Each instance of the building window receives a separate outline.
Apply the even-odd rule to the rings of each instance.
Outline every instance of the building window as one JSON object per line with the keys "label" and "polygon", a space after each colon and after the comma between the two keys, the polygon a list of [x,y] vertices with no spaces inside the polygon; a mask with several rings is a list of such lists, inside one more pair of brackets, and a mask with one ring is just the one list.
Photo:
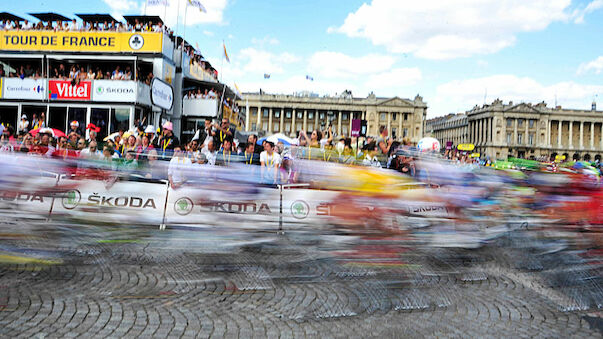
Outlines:
{"label": "building window", "polygon": [[291,110],[286,110],[285,117],[289,119],[292,117],[292,113]]}
{"label": "building window", "polygon": [[299,111],[295,114],[297,114],[297,118],[300,119],[304,118],[303,117],[303,112]]}
{"label": "building window", "polygon": [[257,123],[252,123],[251,130],[255,131],[257,127]]}
{"label": "building window", "polygon": [[533,145],[534,143],[534,133],[529,133],[528,138],[528,143],[529,145]]}
{"label": "building window", "polygon": [[309,112],[308,115],[308,119],[314,119],[314,112]]}
{"label": "building window", "polygon": [[276,118],[280,118],[280,110],[276,110],[272,111],[274,112],[274,117]]}
{"label": "building window", "polygon": [[302,123],[297,123],[296,126],[296,132],[300,131],[301,129],[302,131]]}
{"label": "building window", "polygon": [[408,113],[404,113],[404,121],[407,121],[408,119]]}
{"label": "building window", "polygon": [[268,108],[264,108],[263,111],[262,115],[263,115],[264,118],[268,118],[269,116],[269,110]]}
{"label": "building window", "polygon": [[348,134],[348,126],[343,126],[342,128],[342,132],[343,136],[347,136]]}
{"label": "building window", "polygon": [[408,136],[408,129],[406,128],[403,129],[403,134],[402,136],[403,138]]}
{"label": "building window", "polygon": [[262,125],[262,129],[263,131],[267,131],[268,129],[268,124],[267,122],[263,122]]}
{"label": "building window", "polygon": [[325,114],[324,112],[320,112],[319,115],[319,120],[323,120],[325,118]]}
{"label": "building window", "polygon": [[257,116],[258,109],[256,108],[251,108],[251,116]]}
{"label": "building window", "polygon": [[523,133],[518,133],[517,138],[517,142],[518,144],[522,144],[523,138]]}
{"label": "building window", "polygon": [[247,113],[246,112],[246,107],[241,107],[240,112],[243,114]]}
{"label": "building window", "polygon": [[518,127],[522,127],[524,120],[525,119],[518,119]]}
{"label": "building window", "polygon": [[386,119],[386,113],[380,113],[380,119],[381,121],[385,121]]}
{"label": "building window", "polygon": [[392,120],[395,121],[396,121],[397,117],[397,113],[395,111],[392,115]]}
{"label": "building window", "polygon": [[513,121],[514,120],[509,118],[507,119],[506,120],[506,127],[512,127]]}
{"label": "building window", "polygon": [[[512,142],[512,133],[507,133],[507,144],[511,144]],[[507,119],[508,122],[511,119]]]}
{"label": "building window", "polygon": [[342,116],[342,120],[348,120],[348,114],[347,113],[343,113]]}
{"label": "building window", "polygon": [[273,125],[273,132],[279,132],[279,127],[280,123],[279,122],[275,122]]}
{"label": "building window", "polygon": [[291,123],[286,123],[285,126],[285,131],[288,133],[292,132],[291,131]]}
{"label": "building window", "polygon": [[529,124],[529,128],[534,128],[535,121],[534,119],[530,119],[528,123]]}

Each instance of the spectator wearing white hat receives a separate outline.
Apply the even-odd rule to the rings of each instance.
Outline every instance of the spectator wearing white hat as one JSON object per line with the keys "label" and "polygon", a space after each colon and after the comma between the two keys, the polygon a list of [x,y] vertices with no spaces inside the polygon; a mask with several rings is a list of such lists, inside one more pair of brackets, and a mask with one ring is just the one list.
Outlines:
{"label": "spectator wearing white hat", "polygon": [[147,126],[144,131],[144,132],[149,138],[151,144],[154,145],[156,140],[156,131],[153,125],[147,125]]}
{"label": "spectator wearing white hat", "polygon": [[21,117],[21,120],[18,125],[18,132],[22,132],[24,133],[28,132],[29,128],[29,122],[26,115],[24,113]]}

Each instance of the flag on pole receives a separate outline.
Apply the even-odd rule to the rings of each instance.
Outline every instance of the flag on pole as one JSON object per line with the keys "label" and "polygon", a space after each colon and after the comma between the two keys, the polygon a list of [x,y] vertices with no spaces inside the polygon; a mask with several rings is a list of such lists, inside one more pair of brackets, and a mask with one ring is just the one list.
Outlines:
{"label": "flag on pole", "polygon": [[236,83],[234,83],[235,90],[237,95],[242,98],[243,98],[243,94],[242,96],[241,92]]}
{"label": "flag on pole", "polygon": [[147,0],[147,6],[151,7],[154,6],[168,6],[169,4],[169,0]]}
{"label": "flag on pole", "polygon": [[229,64],[230,62],[230,60],[228,55],[227,52],[224,41],[223,44],[224,57]]}
{"label": "flag on pole", "polygon": [[270,79],[270,76],[272,75],[265,73],[264,74],[264,79]]}
{"label": "flag on pole", "polygon": [[194,7],[198,8],[201,12],[207,13],[206,9],[205,8],[199,0],[188,0],[189,4]]}
{"label": "flag on pole", "polygon": [[314,80],[313,77],[309,76],[311,75],[306,75],[306,79],[312,81]]}

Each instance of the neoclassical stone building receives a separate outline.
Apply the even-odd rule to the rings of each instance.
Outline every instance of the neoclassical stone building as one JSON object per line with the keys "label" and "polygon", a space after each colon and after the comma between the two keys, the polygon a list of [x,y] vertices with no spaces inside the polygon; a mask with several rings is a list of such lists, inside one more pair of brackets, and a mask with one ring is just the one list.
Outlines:
{"label": "neoclassical stone building", "polygon": [[452,114],[427,120],[425,129],[426,131],[426,135],[433,137],[441,141],[442,147],[446,147],[446,142],[452,142],[453,145],[456,145],[469,142],[468,138],[469,138],[468,130],[467,115],[464,113],[460,113],[456,114]]}
{"label": "neoclassical stone building", "polygon": [[[515,104],[511,102],[505,104],[498,99],[488,105],[477,106],[463,115],[451,115],[430,120],[428,124],[430,132],[444,145],[449,141],[453,141],[455,145],[459,143],[468,142],[476,145],[476,151],[495,159],[504,159],[511,156],[525,158],[551,158],[557,155],[565,155],[567,159],[595,160],[600,159],[603,154],[603,111],[597,111],[594,102],[590,110],[566,109],[559,106],[553,108],[548,106],[543,102],[534,105],[530,103],[523,103]],[[466,139],[457,137],[464,134],[465,127],[468,131]],[[462,122],[466,118],[466,127]]]}
{"label": "neoclassical stone building", "polygon": [[386,98],[378,97],[372,94],[365,98],[355,98],[350,95],[335,97],[320,97],[313,95],[287,95],[259,93],[243,93],[244,100],[239,101],[239,107],[245,108],[246,118],[245,130],[269,134],[280,132],[292,136],[302,129],[308,131],[315,129],[326,130],[330,123],[338,135],[349,136],[352,125],[352,119],[367,119],[368,135],[378,136],[380,126],[387,126],[391,136],[400,139],[406,137],[416,143],[423,135],[427,105],[418,94],[414,99],[405,99],[397,97]]}

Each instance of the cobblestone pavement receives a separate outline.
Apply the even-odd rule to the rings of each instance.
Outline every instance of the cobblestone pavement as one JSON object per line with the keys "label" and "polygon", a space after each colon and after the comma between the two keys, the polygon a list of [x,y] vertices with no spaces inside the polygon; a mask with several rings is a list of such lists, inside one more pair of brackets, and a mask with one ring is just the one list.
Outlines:
{"label": "cobblestone pavement", "polygon": [[600,281],[601,271],[571,251],[555,251],[550,243],[540,242],[519,231],[501,238],[478,250],[419,248],[402,238],[353,237],[326,231],[291,231],[283,235],[272,232],[238,232],[210,229],[169,229],[162,231],[148,227],[131,227],[67,225],[5,221],[0,230],[0,337],[228,337],[257,338],[319,337],[323,338],[378,337],[602,337],[600,311],[603,299]]}

